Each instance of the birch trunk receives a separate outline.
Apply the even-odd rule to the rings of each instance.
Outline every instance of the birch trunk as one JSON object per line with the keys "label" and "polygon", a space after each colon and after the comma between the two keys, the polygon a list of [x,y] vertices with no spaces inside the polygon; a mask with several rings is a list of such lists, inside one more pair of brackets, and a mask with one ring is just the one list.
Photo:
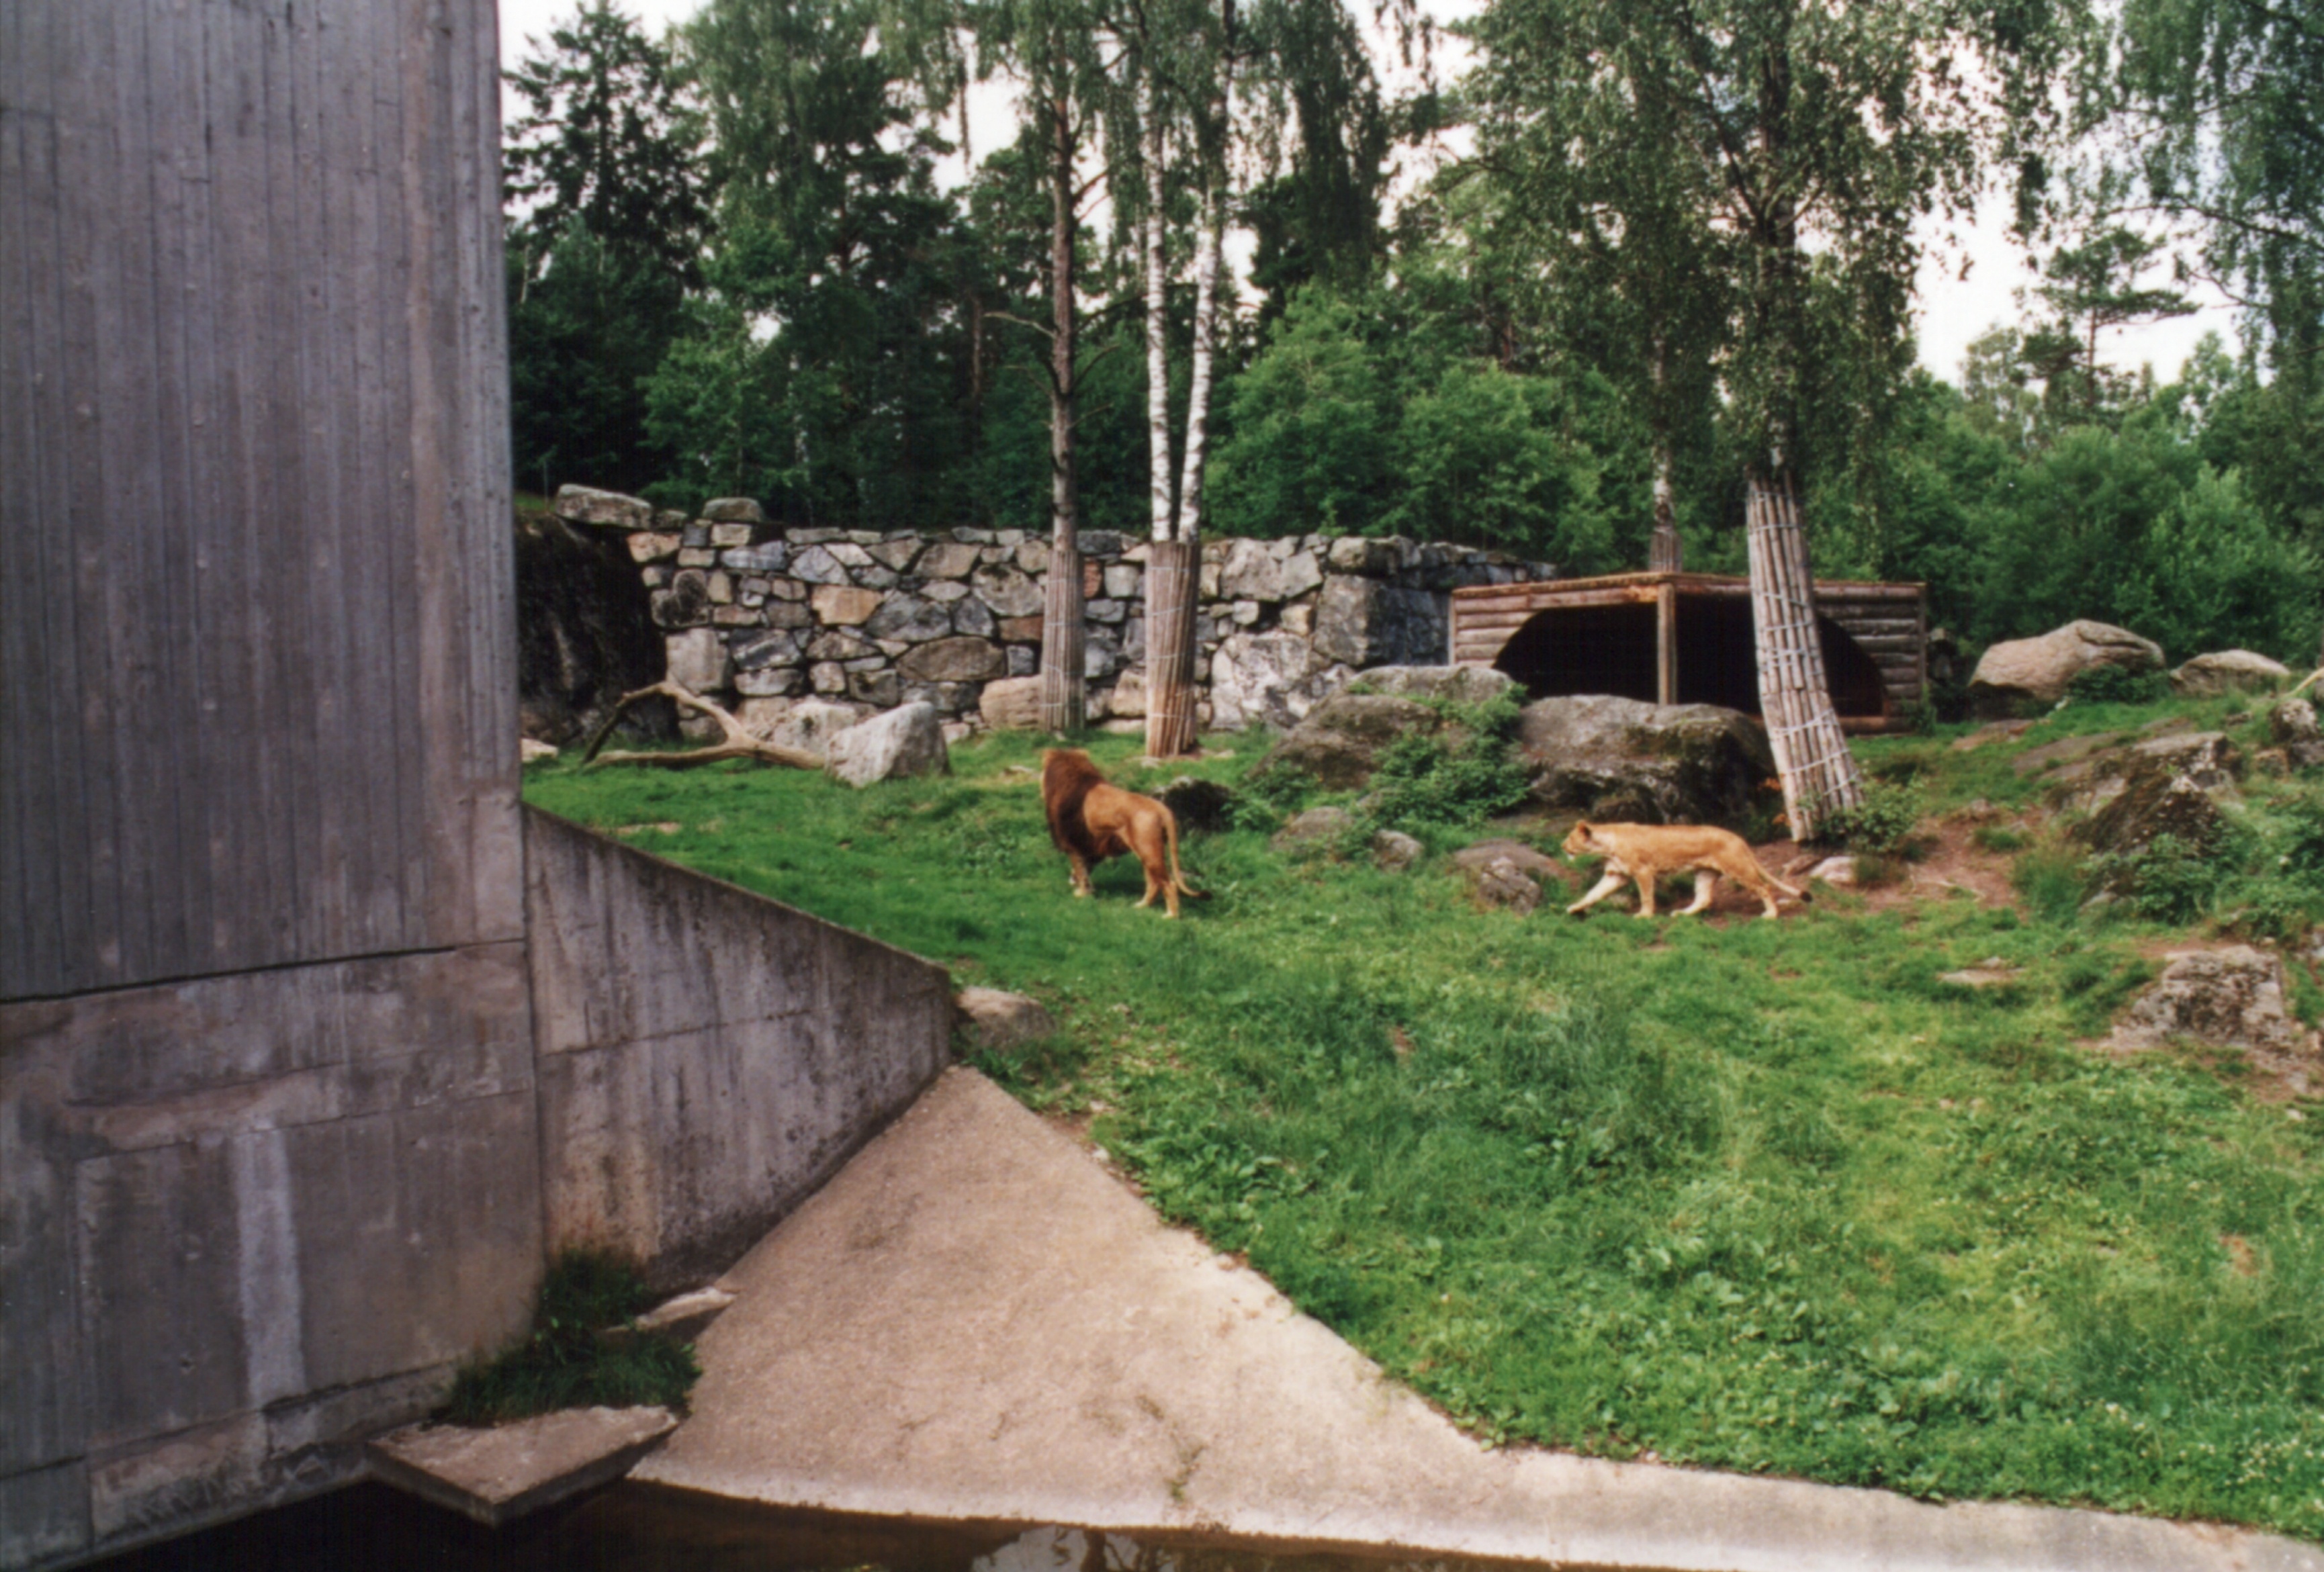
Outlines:
{"label": "birch trunk", "polygon": [[1798,503],[1787,477],[1753,477],[1747,504],[1747,532],[1758,680],[1763,716],[1780,777],[1792,840],[1811,841],[1834,812],[1862,804],[1862,776],[1840,728],[1831,697],[1813,602],[1812,582]]}
{"label": "birch trunk", "polygon": [[1652,437],[1653,457],[1653,523],[1648,565],[1651,572],[1679,572],[1682,566],[1682,549],[1675,528],[1674,491],[1673,480],[1674,458],[1665,393],[1665,362],[1664,345],[1658,337],[1654,347],[1650,369],[1655,402]]}
{"label": "birch trunk", "polygon": [[1175,512],[1171,488],[1172,454],[1168,420],[1165,225],[1162,205],[1164,136],[1153,90],[1150,65],[1142,63],[1137,88],[1137,112],[1140,121],[1147,204],[1141,225],[1144,277],[1149,447],[1149,500],[1151,539],[1158,543],[1175,539]]}
{"label": "birch trunk", "polygon": [[1083,587],[1078,547],[1078,502],[1074,446],[1075,397],[1075,140],[1070,99],[1061,88],[1052,93],[1048,105],[1053,218],[1051,250],[1052,357],[1050,376],[1053,539],[1044,600],[1044,623],[1037,717],[1042,730],[1061,733],[1079,732],[1085,724],[1085,669]]}

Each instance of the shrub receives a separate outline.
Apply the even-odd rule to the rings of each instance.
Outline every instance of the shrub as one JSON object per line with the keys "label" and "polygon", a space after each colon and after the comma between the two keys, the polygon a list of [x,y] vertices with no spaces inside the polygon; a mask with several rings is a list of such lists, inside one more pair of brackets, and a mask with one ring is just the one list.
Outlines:
{"label": "shrub", "polygon": [[1922,793],[1915,781],[1876,782],[1868,786],[1862,804],[1827,815],[1824,837],[1846,846],[1852,852],[1877,858],[1893,856],[1903,851],[1920,819],[1923,807]]}
{"label": "shrub", "polygon": [[1464,704],[1447,700],[1421,701],[1444,716],[1445,723],[1434,734],[1406,733],[1382,751],[1373,777],[1369,812],[1363,814],[1365,838],[1377,830],[1471,825],[1523,802],[1528,787],[1527,773],[1510,748],[1521,712],[1515,696],[1506,693],[1481,703]]}
{"label": "shrub", "polygon": [[2022,832],[2005,825],[1985,824],[1977,827],[1972,833],[1972,842],[1981,850],[1997,853],[2009,853],[2020,850],[2026,845],[2026,837]]}
{"label": "shrub", "polygon": [[2088,885],[2086,860],[2070,847],[2055,841],[2038,844],[2020,856],[2011,869],[2011,883],[2033,915],[2044,922],[2060,923],[2070,921],[2079,911]]}
{"label": "shrub", "polygon": [[2213,854],[2164,832],[2141,851],[2103,854],[2091,860],[2092,881],[2125,898],[2135,914],[2162,923],[2189,924],[2210,914],[2233,868],[2232,860]]}
{"label": "shrub", "polygon": [[2169,677],[2162,671],[2135,672],[2126,666],[2109,663],[2086,668],[2073,676],[2068,685],[2068,697],[2078,703],[2152,703],[2170,696]]}

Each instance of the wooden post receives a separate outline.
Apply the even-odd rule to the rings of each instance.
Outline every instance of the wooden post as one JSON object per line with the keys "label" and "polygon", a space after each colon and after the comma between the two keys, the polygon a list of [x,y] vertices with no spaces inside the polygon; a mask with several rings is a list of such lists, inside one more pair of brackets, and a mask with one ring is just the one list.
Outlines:
{"label": "wooden post", "polygon": [[1151,541],[1146,573],[1147,609],[1146,648],[1147,691],[1146,753],[1156,758],[1180,757],[1194,752],[1196,739],[1195,640],[1200,548],[1195,541]]}
{"label": "wooden post", "polygon": [[1657,703],[1664,705],[1676,704],[1677,665],[1676,633],[1677,590],[1674,583],[1665,582],[1657,588],[1656,602]]}
{"label": "wooden post", "polygon": [[1863,779],[1833,711],[1821,651],[1803,530],[1789,482],[1753,480],[1747,502],[1747,530],[1758,678],[1763,716],[1780,777],[1793,840],[1806,842],[1831,812],[1861,804]]}

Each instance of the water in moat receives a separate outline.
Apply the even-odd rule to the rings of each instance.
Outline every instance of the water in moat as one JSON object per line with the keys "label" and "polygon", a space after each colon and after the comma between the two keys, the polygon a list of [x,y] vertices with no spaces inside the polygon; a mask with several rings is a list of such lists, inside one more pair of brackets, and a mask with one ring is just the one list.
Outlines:
{"label": "water in moat", "polygon": [[97,1563],[97,1572],[756,1572],[885,1571],[890,1572],[1485,1572],[1511,1563],[1328,1553],[1228,1540],[1139,1537],[1047,1525],[945,1523],[769,1508],[644,1485],[621,1482],[493,1531],[377,1484],[361,1485]]}

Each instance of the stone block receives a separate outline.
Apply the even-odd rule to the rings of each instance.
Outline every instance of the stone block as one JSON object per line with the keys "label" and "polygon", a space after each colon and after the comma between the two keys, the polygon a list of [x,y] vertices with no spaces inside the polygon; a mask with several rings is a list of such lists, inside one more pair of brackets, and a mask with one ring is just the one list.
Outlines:
{"label": "stone block", "polygon": [[1037,616],[1042,610],[1043,591],[1034,580],[1012,566],[981,568],[973,576],[974,593],[999,617]]}
{"label": "stone block", "polygon": [[809,660],[819,662],[847,662],[865,659],[881,654],[875,646],[854,631],[843,629],[833,629],[816,635],[806,647],[805,654]]}
{"label": "stone block", "polygon": [[1226,599],[1239,601],[1277,602],[1286,598],[1284,566],[1265,541],[1240,539],[1230,542],[1222,566],[1218,593]]}
{"label": "stone block", "polygon": [[1077,543],[1084,557],[1120,557],[1126,543],[1123,535],[1118,531],[1084,529],[1078,533]]}
{"label": "stone block", "polygon": [[711,609],[707,595],[707,579],[697,570],[686,570],[675,574],[668,589],[654,592],[650,603],[654,622],[663,629],[684,629],[700,626],[709,621]]}
{"label": "stone block", "polygon": [[864,721],[831,739],[825,772],[847,785],[861,787],[883,780],[947,773],[950,762],[935,707],[923,703],[906,704]]}
{"label": "stone block", "polygon": [[714,566],[717,563],[718,553],[707,546],[696,547],[681,547],[675,560],[680,568],[706,569]]}
{"label": "stone block", "polygon": [[953,631],[964,636],[990,639],[996,633],[1000,622],[982,602],[971,596],[957,602],[951,609],[951,627]]}
{"label": "stone block", "polygon": [[[810,607],[802,602],[770,599],[763,610],[763,620],[770,628],[799,632],[812,629],[817,624]],[[789,581],[776,581],[778,585]]]}
{"label": "stone block", "polygon": [[966,584],[947,579],[926,582],[918,593],[926,599],[942,604],[951,605],[967,597],[970,592]]}
{"label": "stone block", "polygon": [[731,604],[713,607],[711,622],[714,627],[732,630],[753,629],[764,626],[765,618],[758,609],[747,606]]}
{"label": "stone block", "polygon": [[800,652],[799,641],[793,633],[786,630],[772,630],[733,644],[731,648],[731,660],[737,674],[757,672],[770,667],[797,665]]}
{"label": "stone block", "polygon": [[953,630],[953,615],[944,604],[910,594],[898,594],[888,597],[866,623],[865,631],[873,638],[915,643],[948,636]]}
{"label": "stone block", "polygon": [[706,574],[706,593],[708,600],[715,605],[731,604],[734,597],[734,584],[732,575],[723,571],[714,570]]}
{"label": "stone block", "polygon": [[921,682],[977,682],[1002,676],[1006,670],[1006,657],[999,647],[984,639],[952,636],[915,647],[899,660],[897,666],[906,679]]}
{"label": "stone block", "polygon": [[818,584],[809,595],[809,603],[816,616],[825,625],[843,626],[861,625],[881,610],[882,596],[875,591],[840,584]]}
{"label": "stone block", "polygon": [[495,1529],[566,1498],[621,1477],[676,1426],[677,1419],[668,1409],[652,1407],[570,1409],[483,1430],[447,1425],[420,1425],[375,1439],[368,1448],[382,1480]]}
{"label": "stone block", "polygon": [[725,567],[737,572],[759,574],[773,574],[782,572],[789,559],[789,548],[779,541],[725,549],[718,554],[718,559]]}
{"label": "stone block", "polygon": [[1102,575],[1103,593],[1109,598],[1125,600],[1136,597],[1141,593],[1143,575],[1135,565],[1118,565],[1105,567]]}
{"label": "stone block", "polygon": [[638,498],[568,483],[560,488],[551,507],[557,517],[571,523],[628,530],[643,530],[653,527],[654,510],[650,504]]}
{"label": "stone block", "polygon": [[824,661],[811,666],[808,676],[811,686],[816,694],[844,694],[847,687],[847,674],[838,662]]}
{"label": "stone block", "polygon": [[851,570],[853,580],[857,584],[870,589],[881,590],[891,589],[900,582],[898,575],[876,564]]}
{"label": "stone block", "polygon": [[1043,618],[1037,614],[1019,617],[1002,618],[998,621],[998,634],[1004,641],[1038,644],[1043,636]]}
{"label": "stone block", "polygon": [[1286,605],[1278,620],[1278,626],[1282,630],[1304,637],[1311,636],[1314,630],[1315,609],[1312,603],[1302,602]]}
{"label": "stone block", "polygon": [[728,684],[729,666],[727,645],[715,630],[700,627],[665,638],[666,672],[669,679],[699,694],[724,689]]}
{"label": "stone block", "polygon": [[805,685],[805,677],[798,667],[791,666],[737,673],[734,681],[735,692],[745,696],[745,704],[798,693]]}
{"label": "stone block", "polygon": [[874,565],[873,561],[865,548],[851,540],[838,540],[827,544],[824,548],[836,563],[852,569],[859,569]]}
{"label": "stone block", "polygon": [[1323,575],[1314,554],[1302,551],[1289,556],[1283,560],[1279,588],[1285,600],[1303,595],[1322,584]]}
{"label": "stone block", "polygon": [[1107,624],[1117,624],[1122,621],[1126,610],[1121,602],[1105,598],[1099,598],[1085,602],[1084,613],[1089,621]]}
{"label": "stone block", "polygon": [[979,711],[988,729],[998,731],[1029,731],[1038,727],[1040,679],[1036,676],[1014,676],[985,684],[980,697]]}
{"label": "stone block", "polygon": [[957,527],[951,533],[954,540],[961,543],[982,546],[997,544],[997,535],[993,531],[970,527]]}
{"label": "stone block", "polygon": [[850,698],[875,709],[890,709],[902,702],[900,680],[896,670],[883,667],[877,669],[853,669],[848,672],[846,691]]}
{"label": "stone block", "polygon": [[709,524],[706,521],[696,520],[686,523],[680,531],[683,547],[689,548],[706,548],[709,543]]}
{"label": "stone block", "polygon": [[788,530],[788,538],[794,547],[801,547],[844,540],[847,532],[840,529],[825,528],[806,528]]}
{"label": "stone block", "polygon": [[976,546],[954,542],[939,542],[929,547],[918,560],[918,572],[925,579],[959,579],[966,577],[980,563],[980,548]]}
{"label": "stone block", "polygon": [[916,534],[885,538],[864,548],[876,562],[896,574],[908,570],[922,550],[925,544]]}
{"label": "stone block", "polygon": [[1013,644],[1007,647],[1008,674],[1011,678],[1033,674],[1038,668],[1038,652],[1029,645]]}
{"label": "stone block", "polygon": [[1031,575],[1039,575],[1047,573],[1050,557],[1050,544],[1047,539],[1034,538],[1022,541],[1014,549],[1014,562],[1020,571]]}
{"label": "stone block", "polygon": [[710,529],[710,542],[713,547],[723,549],[746,547],[752,545],[755,532],[753,526],[748,523],[713,523]]}
{"label": "stone block", "polygon": [[1231,621],[1239,627],[1248,628],[1255,625],[1259,620],[1261,613],[1261,604],[1254,600],[1238,600],[1231,603],[1229,615]]}
{"label": "stone block", "polygon": [[804,602],[809,592],[809,586],[804,583],[791,578],[776,577],[770,580],[768,593],[774,599],[789,602]]}
{"label": "stone block", "polygon": [[631,534],[627,538],[627,547],[633,561],[640,564],[659,561],[672,557],[681,548],[682,538],[679,534],[651,531]]}
{"label": "stone block", "polygon": [[714,499],[704,505],[700,515],[704,519],[715,523],[737,523],[748,525],[759,525],[767,522],[760,503],[756,500],[744,497]]}
{"label": "stone block", "polygon": [[816,544],[797,553],[788,568],[791,576],[805,583],[817,584],[845,584],[851,583],[846,567],[834,556],[834,547]]}

